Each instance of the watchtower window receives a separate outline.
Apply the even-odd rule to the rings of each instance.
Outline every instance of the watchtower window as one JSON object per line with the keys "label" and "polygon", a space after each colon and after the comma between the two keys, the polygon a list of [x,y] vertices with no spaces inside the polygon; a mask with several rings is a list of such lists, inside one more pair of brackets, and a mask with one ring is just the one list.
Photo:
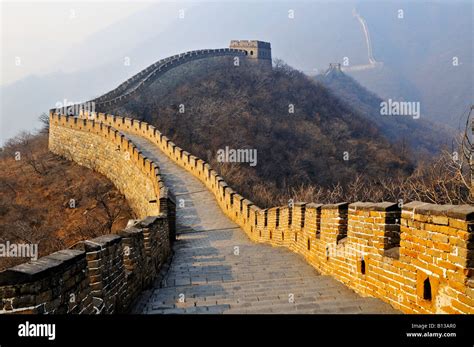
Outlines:
{"label": "watchtower window", "polygon": [[361,274],[365,275],[366,271],[366,266],[365,261],[363,258],[361,261],[360,268]]}
{"label": "watchtower window", "polygon": [[252,49],[250,52],[250,56],[251,54],[253,57],[253,53],[254,53]]}
{"label": "watchtower window", "polygon": [[431,301],[432,297],[432,293],[431,284],[429,278],[427,278],[424,280],[423,287],[423,299],[426,300]]}

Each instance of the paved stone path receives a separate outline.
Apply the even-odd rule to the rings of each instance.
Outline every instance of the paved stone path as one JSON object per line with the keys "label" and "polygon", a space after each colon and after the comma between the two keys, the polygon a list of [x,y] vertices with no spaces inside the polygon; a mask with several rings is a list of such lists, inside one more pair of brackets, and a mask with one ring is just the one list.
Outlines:
{"label": "paved stone path", "polygon": [[[152,292],[144,306],[143,313],[159,314],[188,313],[397,313],[391,306],[377,299],[361,297],[353,291],[329,276],[321,275],[299,256],[286,249],[252,243],[240,228],[223,214],[212,195],[199,180],[172,162],[154,144],[143,138],[132,135],[127,135],[137,144],[145,155],[158,163],[165,183],[176,196],[177,204],[177,240],[174,246],[174,254],[169,268],[165,276]],[[184,199],[185,207],[179,208],[178,204],[180,199]]]}

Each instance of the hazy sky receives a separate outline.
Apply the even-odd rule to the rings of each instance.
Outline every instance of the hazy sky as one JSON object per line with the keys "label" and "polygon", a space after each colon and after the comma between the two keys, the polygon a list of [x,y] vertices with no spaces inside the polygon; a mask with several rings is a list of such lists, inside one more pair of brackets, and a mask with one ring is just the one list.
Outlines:
{"label": "hazy sky", "polygon": [[73,54],[75,44],[79,43],[88,36],[133,13],[149,6],[152,2],[124,1],[90,1],[86,2],[68,1],[47,2],[43,1],[1,1],[1,11],[0,46],[2,66],[0,80],[0,85],[8,84],[30,74],[42,74],[62,69],[55,64],[69,53]]}
{"label": "hazy sky", "polygon": [[[226,47],[231,39],[257,39],[272,42],[272,57],[282,59],[290,65],[307,73],[315,73],[316,69],[324,69],[332,62],[341,62],[344,57],[350,57],[351,65],[367,64],[367,50],[363,30],[351,11],[356,7],[367,22],[370,30],[375,57],[384,63],[384,69],[357,75],[356,79],[368,89],[384,97],[395,99],[422,100],[431,119],[451,122],[451,116],[472,99],[472,68],[472,0],[463,0],[469,6],[455,6],[456,0],[242,0],[106,1],[0,1],[0,143],[24,130],[32,130],[39,125],[38,116],[63,100],[78,102],[91,99],[115,87],[156,60],[178,53],[196,49]],[[451,61],[453,55],[461,58],[460,69],[453,69]],[[396,18],[400,5],[406,12],[406,20]],[[296,10],[296,17],[290,20],[288,9]],[[179,17],[177,13],[184,10],[187,16]]]}
{"label": "hazy sky", "polygon": [[[75,1],[71,0],[45,1],[0,0],[0,53],[1,60],[0,85],[5,85],[18,80],[31,74],[40,75],[65,69],[63,64],[58,64],[68,54],[73,52],[75,45],[93,34],[130,15],[156,3],[181,3],[185,1],[173,0],[148,0],[144,1],[126,0],[89,0]],[[279,0],[240,0],[241,3],[250,2],[273,2]],[[342,2],[339,0],[309,0],[309,2]],[[186,3],[193,3],[208,2],[205,0],[187,0]],[[236,0],[220,0],[216,2],[233,2]]]}
{"label": "hazy sky", "polygon": [[[0,56],[1,60],[0,79],[0,85],[5,85],[18,80],[31,74],[38,75],[64,70],[64,64],[59,64],[69,54],[73,54],[74,46],[93,34],[130,15],[156,3],[162,2],[173,3],[178,3],[182,1],[170,1],[150,0],[144,1],[122,0],[85,0],[79,2],[71,0],[51,1],[23,1],[19,0],[9,1],[0,0],[0,13],[1,17],[0,32]],[[305,0],[309,2],[349,2],[349,0]],[[240,2],[270,2],[279,0],[245,0]],[[198,3],[207,1],[193,0],[185,2]],[[231,0],[221,0],[217,2],[234,2]]]}

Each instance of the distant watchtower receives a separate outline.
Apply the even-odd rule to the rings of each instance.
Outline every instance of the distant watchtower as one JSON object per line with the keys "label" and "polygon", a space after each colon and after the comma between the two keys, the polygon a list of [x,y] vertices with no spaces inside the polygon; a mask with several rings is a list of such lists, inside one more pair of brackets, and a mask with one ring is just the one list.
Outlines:
{"label": "distant watchtower", "polygon": [[231,40],[230,44],[230,48],[244,50],[246,53],[248,58],[257,60],[270,65],[271,66],[272,59],[271,56],[271,46],[269,42],[265,42],[256,40]]}

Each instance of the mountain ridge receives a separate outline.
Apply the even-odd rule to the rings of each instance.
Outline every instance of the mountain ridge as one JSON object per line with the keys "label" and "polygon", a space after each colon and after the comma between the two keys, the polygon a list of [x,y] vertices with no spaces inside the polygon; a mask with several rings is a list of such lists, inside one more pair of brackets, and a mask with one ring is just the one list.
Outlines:
{"label": "mountain ridge", "polygon": [[426,155],[436,155],[445,147],[450,147],[457,133],[453,130],[441,124],[436,123],[428,120],[423,113],[419,119],[414,119],[410,116],[387,116],[381,114],[381,103],[386,101],[374,93],[368,90],[349,75],[336,69],[329,69],[327,73],[315,76],[315,80],[321,83],[329,89],[332,93],[338,97],[349,107],[355,110],[362,115],[368,120],[375,123],[385,136],[391,143],[400,144],[407,141],[412,150],[410,155],[422,158]]}

